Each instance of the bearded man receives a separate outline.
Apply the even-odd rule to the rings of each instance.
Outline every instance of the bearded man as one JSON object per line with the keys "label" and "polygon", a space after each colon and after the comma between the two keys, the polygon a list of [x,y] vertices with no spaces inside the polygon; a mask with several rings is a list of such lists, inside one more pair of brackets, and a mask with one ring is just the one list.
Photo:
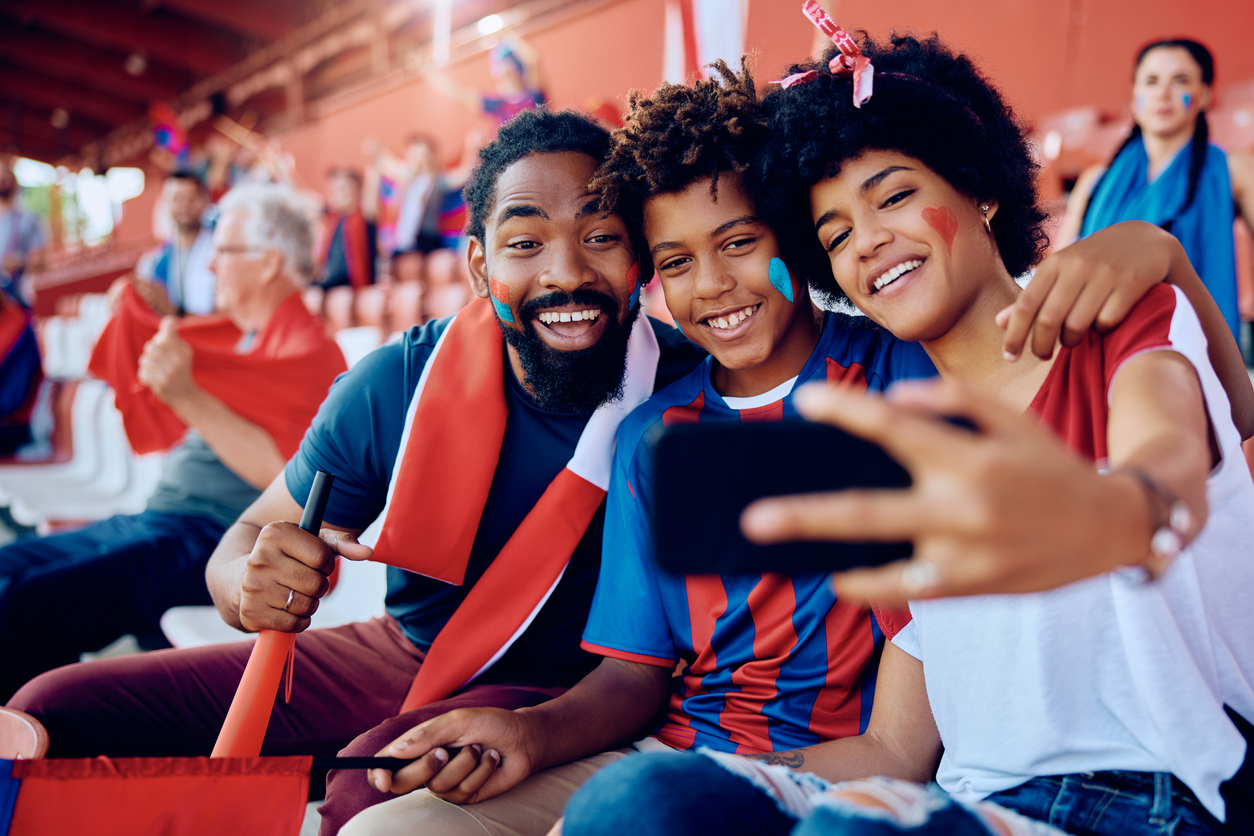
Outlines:
{"label": "bearded man", "polygon": [[[699,353],[674,330],[638,315],[643,261],[622,217],[604,213],[588,183],[610,148],[606,130],[577,113],[526,112],[512,122],[484,150],[465,195],[470,209],[468,265],[478,299],[454,317],[430,322],[374,353],[338,380],[289,466],[225,533],[206,570],[210,592],[225,621],[244,631],[275,630],[297,633],[292,701],[276,703],[262,753],[331,755],[351,744],[371,751],[430,716],[463,706],[524,707],[559,696],[599,661],[578,646],[599,568],[603,508],[615,430],[620,419],[655,390],[691,369]],[[202,755],[210,751],[253,645],[245,643],[160,652],[65,667],[33,680],[9,703],[46,724],[54,757]],[[369,622],[307,632],[337,557],[389,562],[387,615]],[[322,828],[328,833],[380,796],[358,771],[330,781]],[[297,525],[317,470],[336,475],[321,538],[301,532]],[[380,515],[383,529],[374,552],[356,539]]]}

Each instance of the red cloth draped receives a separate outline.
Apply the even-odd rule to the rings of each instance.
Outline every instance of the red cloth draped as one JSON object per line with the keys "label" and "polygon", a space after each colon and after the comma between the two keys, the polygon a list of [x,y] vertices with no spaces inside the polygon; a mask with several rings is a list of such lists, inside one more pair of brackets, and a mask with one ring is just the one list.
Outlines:
{"label": "red cloth draped", "polygon": [[[31,326],[32,317],[30,311],[4,297],[3,291],[0,291],[0,364],[9,357],[19,340]],[[15,411],[5,415],[0,415],[0,425],[28,424],[43,376],[42,368],[36,368],[32,375],[26,400]]]}
{"label": "red cloth draped", "polygon": [[337,228],[343,219],[342,231],[344,248],[350,283],[353,288],[357,289],[373,283],[374,278],[371,271],[370,248],[371,244],[366,220],[360,209],[347,216],[327,212],[323,217],[319,243],[318,264],[320,269],[325,264],[332,240]]}
{"label": "red cloth draped", "polygon": [[241,759],[177,758],[144,758],[44,759],[13,762],[12,777],[21,781],[8,836],[60,836],[64,834],[92,834],[96,836],[131,836],[135,834],[161,834],[165,836],[200,836],[205,833],[243,836],[298,836],[304,816],[312,758],[305,756]]}
{"label": "red cloth draped", "polygon": [[[457,314],[432,360],[427,382],[420,392],[384,524],[377,542],[374,559],[450,583],[462,583],[481,516],[496,468],[506,425],[504,342],[488,300],[477,300]],[[530,619],[556,583],[605,496],[604,490],[563,468],[437,636],[402,707],[402,712],[449,696],[476,676]]]}
{"label": "red cloth draped", "polygon": [[[284,300],[258,335],[251,353],[238,354],[233,350],[243,336],[237,327],[225,317],[186,317],[179,323],[179,336],[193,347],[193,380],[243,418],[261,427],[272,437],[284,458],[294,454],[334,378],[347,369],[342,353],[318,320],[308,313],[297,292]],[[117,315],[107,324],[93,351],[88,371],[112,385],[129,440],[138,454],[167,449],[180,441],[188,428],[173,411],[137,380],[138,362],[144,346],[156,333],[161,320],[130,287],[125,288]]]}
{"label": "red cloth draped", "polygon": [[7,358],[17,341],[28,326],[30,321],[30,315],[23,307],[0,297],[0,362]]}

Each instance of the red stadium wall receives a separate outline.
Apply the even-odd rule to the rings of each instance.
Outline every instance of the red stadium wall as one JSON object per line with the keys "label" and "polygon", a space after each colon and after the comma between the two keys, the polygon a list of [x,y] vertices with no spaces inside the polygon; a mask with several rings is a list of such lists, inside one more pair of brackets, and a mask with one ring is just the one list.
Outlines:
{"label": "red stadium wall", "polygon": [[[961,0],[941,4],[935,0],[829,0],[838,22],[882,38],[894,29],[924,34],[937,30],[949,43],[972,54],[1028,122],[1069,107],[1093,104],[1112,117],[1126,113],[1131,59],[1139,45],[1155,37],[1186,34],[1206,42],[1217,55],[1221,103],[1224,83],[1254,80],[1254,53],[1245,42],[1254,22],[1254,3],[1160,0],[1007,0],[992,3]],[[325,169],[332,164],[363,165],[362,139],[375,133],[395,152],[401,151],[405,135],[420,131],[436,136],[446,163],[459,158],[467,132],[487,123],[419,78],[381,80],[372,88],[312,103],[313,119],[277,135],[308,186],[321,191]],[[659,83],[662,63],[665,0],[618,0],[529,33],[527,37],[540,54],[548,93],[557,106],[581,105],[594,96],[625,108],[629,88],[651,89]],[[799,0],[750,0],[748,41],[761,83],[780,76],[787,64],[809,53],[814,44],[814,30],[799,11]],[[479,53],[448,66],[446,73],[459,84],[486,90],[492,86],[485,54]],[[128,204],[125,228],[141,235],[149,223],[146,212],[135,212]],[[129,223],[136,214],[145,215],[139,224]]]}

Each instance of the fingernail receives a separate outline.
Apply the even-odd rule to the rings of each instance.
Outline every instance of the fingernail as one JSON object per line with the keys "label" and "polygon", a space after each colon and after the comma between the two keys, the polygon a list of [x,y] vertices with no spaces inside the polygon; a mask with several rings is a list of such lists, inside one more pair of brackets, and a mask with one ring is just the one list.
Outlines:
{"label": "fingernail", "polygon": [[434,749],[433,757],[441,763],[446,763],[449,757],[447,752],[441,748]]}
{"label": "fingernail", "polygon": [[487,753],[487,757],[492,760],[494,766],[498,766],[501,761],[501,757],[497,751],[493,750],[489,750]]}
{"label": "fingernail", "polygon": [[1005,351],[1003,355],[1006,361],[1012,363],[1016,362],[1019,358],[1018,354],[1007,351]]}
{"label": "fingernail", "polygon": [[755,503],[744,510],[741,517],[742,529],[754,532],[759,532],[771,529],[778,521],[779,516],[772,505],[768,503]]}
{"label": "fingernail", "polygon": [[478,744],[471,744],[469,748],[472,750],[476,758],[482,757],[482,747]]}

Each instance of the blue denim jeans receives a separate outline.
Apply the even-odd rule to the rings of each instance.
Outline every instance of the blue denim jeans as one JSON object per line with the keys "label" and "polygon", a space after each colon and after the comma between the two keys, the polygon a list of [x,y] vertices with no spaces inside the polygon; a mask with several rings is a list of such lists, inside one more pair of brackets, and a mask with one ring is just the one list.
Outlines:
{"label": "blue denim jeans", "polygon": [[614,762],[591,777],[567,804],[562,836],[636,836],[662,834],[668,836],[716,834],[723,836],[758,834],[765,836],[785,836],[794,828],[795,820],[781,812],[772,799],[743,778],[717,765],[713,760],[698,754],[682,752],[662,752],[631,755]]}
{"label": "blue denim jeans", "polygon": [[1223,832],[1223,826],[1202,805],[1190,790],[1178,779],[1167,773],[1109,771],[1035,778],[1015,788],[991,795],[988,800],[1032,818],[1045,822],[1076,836],[1190,836]]}

